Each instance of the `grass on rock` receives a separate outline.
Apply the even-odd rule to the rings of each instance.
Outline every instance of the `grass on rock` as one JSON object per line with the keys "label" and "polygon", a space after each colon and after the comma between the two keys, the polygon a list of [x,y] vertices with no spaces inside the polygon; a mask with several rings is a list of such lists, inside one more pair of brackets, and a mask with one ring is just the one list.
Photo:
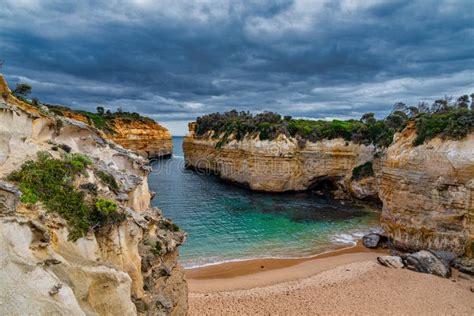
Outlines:
{"label": "grass on rock", "polygon": [[75,178],[85,171],[93,162],[87,157],[79,154],[68,154],[62,159],[53,158],[48,152],[38,152],[36,161],[31,160],[24,163],[19,170],[15,171],[8,175],[7,180],[17,183],[22,194],[21,198],[21,202],[31,205],[41,201],[48,211],[56,213],[63,217],[67,222],[70,229],[69,239],[76,240],[83,236],[93,227],[99,227],[106,223],[111,222],[110,217],[114,217],[113,223],[117,219],[121,219],[117,214],[117,205],[114,201],[99,199],[92,202],[86,202],[86,193],[75,188],[74,183]]}

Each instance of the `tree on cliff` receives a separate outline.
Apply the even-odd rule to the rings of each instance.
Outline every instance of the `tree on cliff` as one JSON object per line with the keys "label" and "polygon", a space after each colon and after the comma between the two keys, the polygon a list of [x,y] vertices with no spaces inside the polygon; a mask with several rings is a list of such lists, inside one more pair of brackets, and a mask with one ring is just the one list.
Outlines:
{"label": "tree on cliff", "polygon": [[104,115],[105,111],[104,107],[100,106],[99,105],[96,109],[98,115],[102,115],[100,116]]}
{"label": "tree on cliff", "polygon": [[32,86],[26,83],[17,83],[15,88],[12,93],[17,97],[21,97],[23,98],[30,94],[32,91]]}

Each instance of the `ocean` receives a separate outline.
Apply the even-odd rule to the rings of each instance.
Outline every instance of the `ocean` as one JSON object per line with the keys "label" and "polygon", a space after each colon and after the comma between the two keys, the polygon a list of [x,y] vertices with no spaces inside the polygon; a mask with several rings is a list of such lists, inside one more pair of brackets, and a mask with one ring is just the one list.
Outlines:
{"label": "ocean", "polygon": [[153,162],[153,171],[149,176],[149,188],[158,193],[151,204],[160,208],[165,216],[169,218],[188,233],[187,241],[180,249],[180,262],[187,268],[202,266],[224,262],[261,258],[287,258],[306,257],[344,246],[352,245],[365,233],[378,230],[379,211],[367,205],[353,205],[340,201],[322,197],[309,192],[276,194],[253,192],[224,182],[216,176],[184,169],[184,157],[182,149],[183,137],[173,137],[174,147],[173,158]]}

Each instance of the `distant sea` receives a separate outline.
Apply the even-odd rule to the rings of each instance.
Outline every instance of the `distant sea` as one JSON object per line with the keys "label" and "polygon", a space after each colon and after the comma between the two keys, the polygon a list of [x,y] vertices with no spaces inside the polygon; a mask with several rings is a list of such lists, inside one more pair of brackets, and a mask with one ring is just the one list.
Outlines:
{"label": "distant sea", "polygon": [[367,206],[356,206],[308,193],[271,194],[254,192],[225,183],[215,176],[198,173],[184,169],[184,157],[182,149],[183,137],[173,137],[174,153],[171,159],[159,161],[153,164],[154,171],[149,176],[150,189],[158,193],[152,203],[160,208],[166,217],[170,218],[189,234],[187,240],[180,250],[180,261],[187,268],[224,262],[260,258],[286,258],[310,256],[346,245],[351,245],[366,232],[378,230],[379,213]]}

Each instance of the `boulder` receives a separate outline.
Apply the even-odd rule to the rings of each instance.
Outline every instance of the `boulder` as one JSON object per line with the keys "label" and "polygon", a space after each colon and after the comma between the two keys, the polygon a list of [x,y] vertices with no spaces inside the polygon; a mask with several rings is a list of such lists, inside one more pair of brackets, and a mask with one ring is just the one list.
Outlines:
{"label": "boulder", "polygon": [[364,246],[368,248],[376,248],[381,247],[386,248],[387,246],[388,241],[386,237],[376,233],[371,233],[364,236],[363,235],[362,241]]}
{"label": "boulder", "polygon": [[453,261],[458,257],[458,255],[450,251],[443,251],[440,250],[436,251],[432,251],[435,255],[445,263],[445,265],[450,266],[451,266]]}
{"label": "boulder", "polygon": [[470,258],[464,257],[462,258],[457,258],[452,261],[452,266],[457,269],[461,272],[474,276],[474,258]]}
{"label": "boulder", "polygon": [[404,257],[404,261],[407,268],[414,271],[425,273],[432,274],[442,277],[448,278],[451,274],[451,268],[447,265],[431,251],[422,250],[415,253],[409,254]]}
{"label": "boulder", "polygon": [[404,264],[401,257],[397,256],[381,256],[377,257],[377,260],[381,265],[392,268],[399,269],[404,267]]}

